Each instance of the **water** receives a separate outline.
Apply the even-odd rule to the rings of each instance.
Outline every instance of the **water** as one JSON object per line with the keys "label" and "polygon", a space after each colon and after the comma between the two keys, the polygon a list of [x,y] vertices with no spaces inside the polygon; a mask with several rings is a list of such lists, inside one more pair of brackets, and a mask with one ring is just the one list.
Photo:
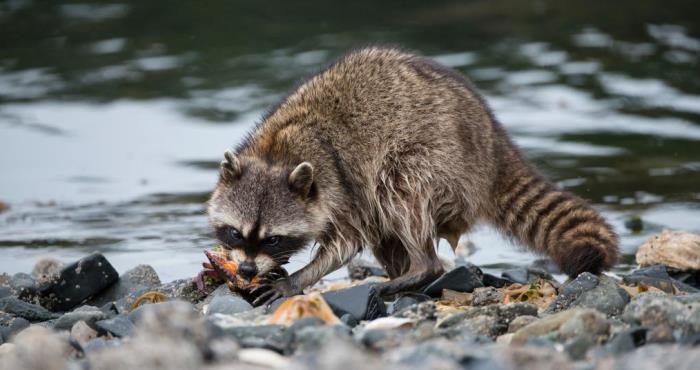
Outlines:
{"label": "water", "polygon": [[[650,235],[666,228],[700,231],[700,24],[695,1],[658,2],[644,1],[589,2],[585,1],[404,1],[399,3],[360,1],[346,3],[269,1],[155,2],[0,2],[0,199],[12,207],[0,215],[0,272],[29,271],[37,259],[45,255],[69,261],[93,251],[103,251],[121,272],[138,263],[152,263],[164,280],[195,275],[203,256],[201,250],[213,245],[203,206],[215,182],[217,164],[224,150],[235,145],[266,109],[304,78],[349,49],[369,43],[390,43],[417,50],[468,75],[482,91],[498,117],[541,170],[560,185],[594,202],[620,233],[625,256],[617,271],[633,267],[635,249]],[[535,257],[510,244],[488,228],[481,228],[468,237],[479,247],[471,261],[494,268],[530,263]],[[635,214],[645,220],[645,229],[637,235],[624,228],[624,221]],[[297,268],[308,256],[295,257],[291,269]],[[440,252],[449,256],[448,247],[441,245]]]}

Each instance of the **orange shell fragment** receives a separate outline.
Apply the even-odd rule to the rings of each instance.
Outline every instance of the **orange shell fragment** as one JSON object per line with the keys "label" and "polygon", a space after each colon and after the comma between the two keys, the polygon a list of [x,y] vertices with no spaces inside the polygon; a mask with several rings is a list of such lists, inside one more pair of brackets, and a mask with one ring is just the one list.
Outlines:
{"label": "orange shell fragment", "polygon": [[222,253],[212,252],[205,250],[204,252],[211,263],[212,267],[225,277],[230,288],[248,290],[259,286],[260,278],[256,276],[249,281],[240,277],[237,273],[238,265],[233,261],[229,259],[227,253]]}
{"label": "orange shell fragment", "polygon": [[288,326],[297,320],[309,317],[315,317],[320,319],[328,325],[340,324],[341,322],[321,295],[320,293],[315,292],[307,295],[295,296],[289,298],[278,307],[267,321],[267,324],[285,325]]}

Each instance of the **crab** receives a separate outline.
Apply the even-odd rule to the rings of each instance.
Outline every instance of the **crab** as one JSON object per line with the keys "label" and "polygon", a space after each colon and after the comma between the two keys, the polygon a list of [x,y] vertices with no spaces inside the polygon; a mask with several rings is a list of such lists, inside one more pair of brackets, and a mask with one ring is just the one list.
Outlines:
{"label": "crab", "polygon": [[255,296],[269,286],[270,282],[278,279],[287,277],[287,272],[281,267],[271,271],[263,276],[256,276],[249,280],[244,278],[237,274],[238,266],[234,261],[230,260],[227,251],[221,247],[210,251],[204,249],[204,253],[209,261],[203,263],[203,270],[199,272],[195,278],[195,282],[199,291],[206,291],[208,285],[217,285],[222,283],[226,283],[230,290],[242,293],[247,300],[251,296]]}

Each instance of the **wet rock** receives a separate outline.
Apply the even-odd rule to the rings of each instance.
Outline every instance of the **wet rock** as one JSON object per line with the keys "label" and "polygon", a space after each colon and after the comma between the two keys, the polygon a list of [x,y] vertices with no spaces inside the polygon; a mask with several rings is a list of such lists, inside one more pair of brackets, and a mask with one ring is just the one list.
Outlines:
{"label": "wet rock", "polygon": [[668,296],[656,293],[641,293],[625,308],[622,318],[627,323],[644,327],[650,329],[647,333],[647,342],[665,342],[674,341],[700,333],[700,303],[683,303]]}
{"label": "wet rock", "polygon": [[560,289],[560,293],[552,304],[547,308],[545,312],[550,313],[556,312],[573,307],[583,307],[592,308],[611,316],[621,314],[629,300],[629,296],[624,290],[619,288],[614,281],[609,278],[604,276],[600,278],[588,272],[584,272],[575,279]]}
{"label": "wet rock", "polygon": [[620,331],[614,334],[606,344],[603,350],[607,353],[615,355],[619,355],[623,353],[631,351],[640,346],[644,345],[646,342],[646,335],[648,330],[646,328],[638,327],[634,327],[632,328]]}
{"label": "wet rock", "polygon": [[306,325],[306,326],[293,330],[295,347],[297,351],[311,352],[319,349],[329,342],[338,340],[351,341],[351,332],[346,326],[340,325],[327,326],[325,325]]}
{"label": "wet rock", "polygon": [[501,288],[509,286],[515,283],[515,281],[502,277],[498,277],[492,274],[484,273],[482,277],[482,281],[484,286],[488,287]]}
{"label": "wet rock", "polygon": [[392,314],[400,311],[408,307],[418,303],[433,300],[430,296],[420,293],[410,292],[401,294],[391,305],[388,310]]}
{"label": "wet rock", "polygon": [[47,308],[54,311],[64,311],[69,310],[88,298],[100,292],[114,283],[118,280],[118,275],[116,271],[103,255],[99,253],[95,253],[65,267],[55,276],[49,281],[45,283],[40,287],[38,292],[42,305]]}
{"label": "wet rock", "polygon": [[502,328],[499,325],[497,318],[489,315],[479,315],[474,317],[468,318],[460,322],[455,328],[461,330],[465,330],[474,336],[484,336],[494,338],[503,332]]}
{"label": "wet rock", "polygon": [[180,312],[186,309],[190,311],[191,315],[198,315],[196,308],[191,303],[177,300],[142,305],[129,313],[128,317],[132,322],[137,323],[146,315],[150,315],[158,317],[162,316],[166,316],[172,311]]}
{"label": "wet rock", "polygon": [[700,270],[700,235],[694,233],[679,231],[664,230],[661,234],[653,236],[640,246],[636,254],[636,261],[642,267],[660,264],[681,270]]}
{"label": "wet rock", "polygon": [[216,313],[229,315],[247,311],[253,309],[253,306],[241,297],[233,293],[224,285],[225,291],[219,294],[216,294],[209,303],[206,314],[211,315]]}
{"label": "wet rock", "polygon": [[501,275],[505,278],[520,284],[526,284],[533,283],[541,279],[550,280],[554,280],[551,274],[546,271],[539,268],[529,267],[521,267],[519,268],[515,268],[503,271]]}
{"label": "wet rock", "polygon": [[523,315],[514,318],[510,323],[508,327],[508,333],[513,333],[526,326],[538,320],[536,316],[527,315]]}
{"label": "wet rock", "polygon": [[322,296],[338,317],[346,314],[350,314],[357,320],[371,320],[386,315],[386,307],[384,302],[374,287],[367,285],[359,285],[354,287],[323,293]]}
{"label": "wet rock", "polygon": [[16,335],[13,341],[15,347],[7,354],[0,357],[0,368],[7,369],[40,370],[64,370],[68,356],[73,351],[66,338],[61,337],[50,330],[39,326],[31,326]]}
{"label": "wet rock", "polygon": [[625,284],[634,286],[642,284],[652,286],[665,292],[673,294],[677,292],[691,292],[689,293],[699,292],[700,290],[681,281],[675,279],[670,275],[666,266],[660,265],[654,265],[635,270],[631,274],[625,275],[622,278]]}
{"label": "wet rock", "polygon": [[192,303],[197,303],[206,297],[207,293],[199,290],[194,280],[195,279],[180,279],[162,285],[158,290],[163,293],[171,299],[183,300]]}
{"label": "wet rock", "polygon": [[96,352],[109,348],[117,347],[122,343],[118,340],[112,339],[108,340],[102,337],[98,337],[90,340],[84,345],[81,345],[84,353],[88,354]]}
{"label": "wet rock", "polygon": [[340,317],[340,321],[347,326],[351,328],[353,328],[359,324],[359,321],[354,318],[355,317],[349,314],[346,314]]}
{"label": "wet rock", "polygon": [[129,311],[138,297],[147,292],[155,290],[159,288],[161,284],[160,280],[155,270],[149,265],[139,265],[122,274],[117,282],[103,291],[98,295],[89,300],[88,303],[97,306],[102,306],[111,302],[114,302],[119,312],[124,313]]}
{"label": "wet rock", "polygon": [[95,323],[106,318],[106,314],[96,307],[86,305],[78,308],[71,312],[66,313],[57,319],[54,325],[54,329],[59,330],[70,330],[74,324],[80,321],[87,323],[90,327],[95,328]]}
{"label": "wet rock", "polygon": [[417,321],[426,320],[434,320],[436,317],[437,310],[435,302],[431,301],[425,301],[407,307],[399,311],[394,312],[393,316],[406,318],[413,319]]}
{"label": "wet rock", "polygon": [[636,215],[634,215],[625,220],[624,225],[626,228],[634,233],[640,233],[644,228],[644,224],[640,216]]}
{"label": "wet rock", "polygon": [[386,272],[379,264],[368,261],[363,259],[355,258],[347,265],[348,273],[350,279],[355,280],[362,280],[366,278],[371,276],[388,277]]}
{"label": "wet rock", "polygon": [[133,334],[135,327],[131,320],[129,320],[126,316],[120,315],[109,319],[103,320],[96,322],[96,326],[100,331],[108,333],[116,337],[125,337],[130,336]]}
{"label": "wet rock", "polygon": [[700,349],[691,347],[664,345],[646,345],[642,347],[611,359],[604,367],[600,366],[601,369],[632,370],[696,370],[700,361]]}
{"label": "wet rock", "polygon": [[9,282],[9,284],[15,295],[24,300],[28,300],[29,299],[36,294],[36,282],[32,276],[28,274],[24,273],[17,273],[12,276]]}
{"label": "wet rock", "polygon": [[221,328],[222,334],[237,341],[241,348],[265,348],[282,354],[291,352],[291,342],[294,337],[287,333],[287,327],[280,325],[258,325],[256,326],[245,326],[225,327]]}
{"label": "wet rock", "polygon": [[509,346],[497,348],[492,355],[495,363],[498,367],[493,368],[526,370],[567,370],[574,369],[574,367],[567,357],[553,348],[527,346],[529,347]]}
{"label": "wet rock", "polygon": [[502,302],[504,298],[504,294],[496,289],[492,287],[486,287],[482,288],[478,288],[474,289],[472,299],[472,306],[484,306],[492,304],[496,304]]}
{"label": "wet rock", "polygon": [[6,297],[0,299],[0,310],[5,312],[25,319],[31,322],[36,322],[45,321],[57,318],[59,316],[38,305],[22,301],[14,297]]}
{"label": "wet rock", "polygon": [[0,286],[0,298],[3,298],[8,297],[13,295],[13,293],[12,289],[8,286]]}
{"label": "wet rock", "polygon": [[52,258],[42,258],[33,267],[31,275],[37,282],[42,283],[48,280],[55,275],[57,275],[64,266],[64,263]]}
{"label": "wet rock", "polygon": [[565,323],[583,311],[585,309],[575,308],[574,309],[566,310],[543,318],[521,328],[515,332],[512,338],[512,343],[519,344],[523,344],[532,338],[548,334],[557,330]]}
{"label": "wet rock", "polygon": [[11,337],[25,328],[29,327],[30,323],[26,319],[9,314],[4,312],[0,312],[0,344],[4,342],[9,341]]}
{"label": "wet rock", "polygon": [[77,321],[73,326],[70,331],[70,337],[77,342],[84,348],[87,343],[91,340],[97,337],[98,333],[86,323],[83,321]]}
{"label": "wet rock", "polygon": [[559,328],[558,335],[559,339],[565,341],[585,337],[591,345],[604,342],[608,338],[610,329],[610,324],[607,320],[605,315],[593,309],[583,309],[566,322]]}
{"label": "wet rock", "polygon": [[411,369],[479,369],[483,370],[488,369],[501,370],[499,366],[490,361],[492,354],[492,347],[475,347],[473,341],[463,340],[448,340],[439,336],[438,338],[429,339],[412,345],[396,348],[389,352],[386,356],[390,362],[396,364],[398,369],[406,368]]}
{"label": "wet rock", "polygon": [[278,368],[299,370],[304,369],[346,370],[351,367],[361,369],[381,369],[385,368],[380,359],[376,354],[370,353],[360,348],[355,344],[349,341],[340,339],[334,339],[325,343],[323,347],[318,350],[314,356],[304,357],[297,357],[294,359],[296,363],[291,366],[287,364]]}
{"label": "wet rock", "polygon": [[440,297],[443,289],[448,289],[461,292],[471,292],[476,288],[483,287],[482,276],[477,272],[466,266],[459,266],[443,275],[425,288],[423,293],[433,297]]}
{"label": "wet rock", "polygon": [[238,359],[238,353],[240,348],[237,342],[230,338],[219,338],[210,344],[211,355],[214,361],[220,362],[229,363]]}

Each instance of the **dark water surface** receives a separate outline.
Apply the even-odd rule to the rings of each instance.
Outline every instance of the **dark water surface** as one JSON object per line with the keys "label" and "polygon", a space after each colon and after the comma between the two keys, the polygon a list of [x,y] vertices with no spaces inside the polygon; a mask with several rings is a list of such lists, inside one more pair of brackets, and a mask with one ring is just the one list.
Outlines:
{"label": "dark water surface", "polygon": [[[0,199],[12,207],[0,215],[0,272],[27,271],[41,255],[70,260],[99,249],[121,270],[142,262],[154,265],[164,280],[193,275],[202,259],[201,249],[212,245],[203,205],[216,179],[216,166],[224,150],[236,144],[265,110],[298,82],[350,48],[370,43],[390,43],[416,50],[468,75],[483,92],[498,117],[545,174],[571,191],[591,200],[605,213],[620,234],[626,258],[618,269],[629,269],[636,247],[650,235],[666,228],[700,230],[700,11],[696,1],[420,1],[385,2],[371,1],[217,1],[38,2],[0,1]],[[473,262],[493,266],[528,264],[534,257],[511,246],[486,227],[469,236],[478,246]],[[624,228],[624,221],[636,214],[645,221],[645,229],[637,235]],[[296,267],[305,257],[295,259]]]}

